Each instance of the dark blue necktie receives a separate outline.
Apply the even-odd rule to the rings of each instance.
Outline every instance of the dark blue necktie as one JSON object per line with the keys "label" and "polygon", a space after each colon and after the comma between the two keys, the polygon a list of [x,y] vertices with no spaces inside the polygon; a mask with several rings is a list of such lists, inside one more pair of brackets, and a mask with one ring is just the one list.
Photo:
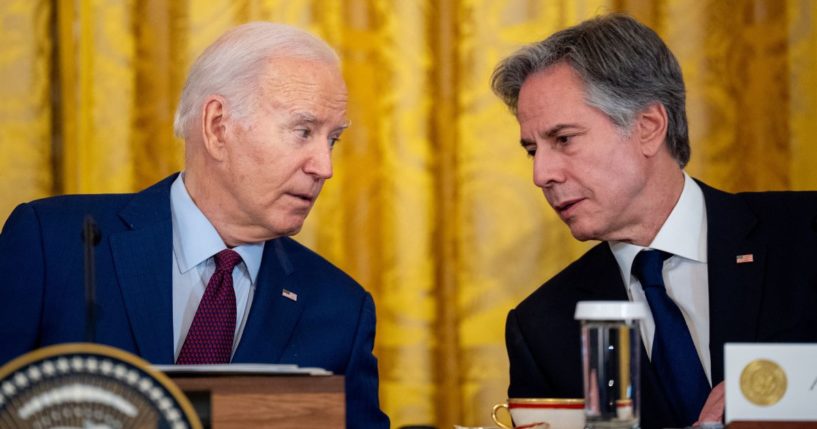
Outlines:
{"label": "dark blue necktie", "polygon": [[651,361],[659,378],[659,382],[670,404],[684,425],[690,425],[697,420],[711,389],[683,316],[676,304],[667,296],[662,274],[663,261],[671,255],[665,252],[654,250],[644,250],[637,255],[634,261],[632,271],[642,284],[655,324],[655,331],[651,355]]}

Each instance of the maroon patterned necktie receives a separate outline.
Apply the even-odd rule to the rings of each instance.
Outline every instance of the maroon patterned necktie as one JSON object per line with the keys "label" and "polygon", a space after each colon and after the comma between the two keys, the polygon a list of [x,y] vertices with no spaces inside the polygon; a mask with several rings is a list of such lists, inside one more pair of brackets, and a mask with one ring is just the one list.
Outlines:
{"label": "maroon patterned necktie", "polygon": [[233,269],[241,260],[240,255],[233,250],[225,249],[214,256],[216,265],[216,269],[209,281],[177,360],[176,364],[225,364],[230,362],[234,338],[236,322],[236,302],[232,276]]}

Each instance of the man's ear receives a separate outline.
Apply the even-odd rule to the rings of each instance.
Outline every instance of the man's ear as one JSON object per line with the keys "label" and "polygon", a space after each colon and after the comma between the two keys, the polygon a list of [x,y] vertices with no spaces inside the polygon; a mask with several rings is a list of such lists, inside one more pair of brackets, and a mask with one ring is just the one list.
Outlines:
{"label": "man's ear", "polygon": [[202,131],[204,148],[209,156],[217,160],[222,160],[225,155],[226,134],[227,134],[225,119],[225,102],[223,98],[219,96],[211,96],[206,99],[202,109]]}
{"label": "man's ear", "polygon": [[663,104],[659,102],[654,102],[637,114],[635,124],[633,131],[641,147],[641,151],[645,156],[650,157],[656,154],[665,142],[666,138],[668,122],[668,118],[666,110]]}

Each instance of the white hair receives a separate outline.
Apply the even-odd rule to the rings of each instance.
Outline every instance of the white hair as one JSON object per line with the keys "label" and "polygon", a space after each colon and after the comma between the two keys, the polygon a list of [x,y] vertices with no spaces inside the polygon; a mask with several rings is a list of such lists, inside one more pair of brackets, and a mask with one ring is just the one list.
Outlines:
{"label": "white hair", "polygon": [[212,95],[219,95],[225,99],[230,108],[230,115],[240,119],[248,117],[255,107],[261,87],[260,76],[264,73],[266,60],[272,57],[295,58],[338,64],[339,60],[337,54],[327,43],[308,32],[288,25],[265,22],[253,22],[236,27],[224,34],[204,51],[192,65],[175,114],[173,127],[175,135],[181,138],[186,138],[191,122],[199,117],[203,100]]}

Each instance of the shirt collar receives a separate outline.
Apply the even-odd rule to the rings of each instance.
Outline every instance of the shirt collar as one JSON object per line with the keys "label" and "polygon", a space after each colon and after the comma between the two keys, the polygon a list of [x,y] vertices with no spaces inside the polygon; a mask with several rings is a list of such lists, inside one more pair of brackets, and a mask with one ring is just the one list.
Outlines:
{"label": "shirt collar", "polygon": [[[684,171],[684,187],[677,203],[649,246],[649,248],[660,250],[691,260],[703,263],[707,263],[707,222],[704,197],[699,185]],[[628,243],[612,241],[608,243],[623,273],[629,276],[632,263],[636,256],[644,247]]]}
{"label": "shirt collar", "polygon": [[[227,248],[217,231],[193,201],[185,187],[182,172],[175,180],[171,186],[170,192],[174,254],[180,270],[184,273],[197,266],[222,250]],[[245,244],[233,248],[241,257],[248,271],[251,282],[255,283],[263,254],[264,242]]]}
{"label": "shirt collar", "polygon": [[698,184],[688,175],[684,173],[685,179],[684,188],[677,204],[651,244],[651,248],[662,250],[687,259],[703,263],[707,262],[707,234],[705,204],[703,194]]}

